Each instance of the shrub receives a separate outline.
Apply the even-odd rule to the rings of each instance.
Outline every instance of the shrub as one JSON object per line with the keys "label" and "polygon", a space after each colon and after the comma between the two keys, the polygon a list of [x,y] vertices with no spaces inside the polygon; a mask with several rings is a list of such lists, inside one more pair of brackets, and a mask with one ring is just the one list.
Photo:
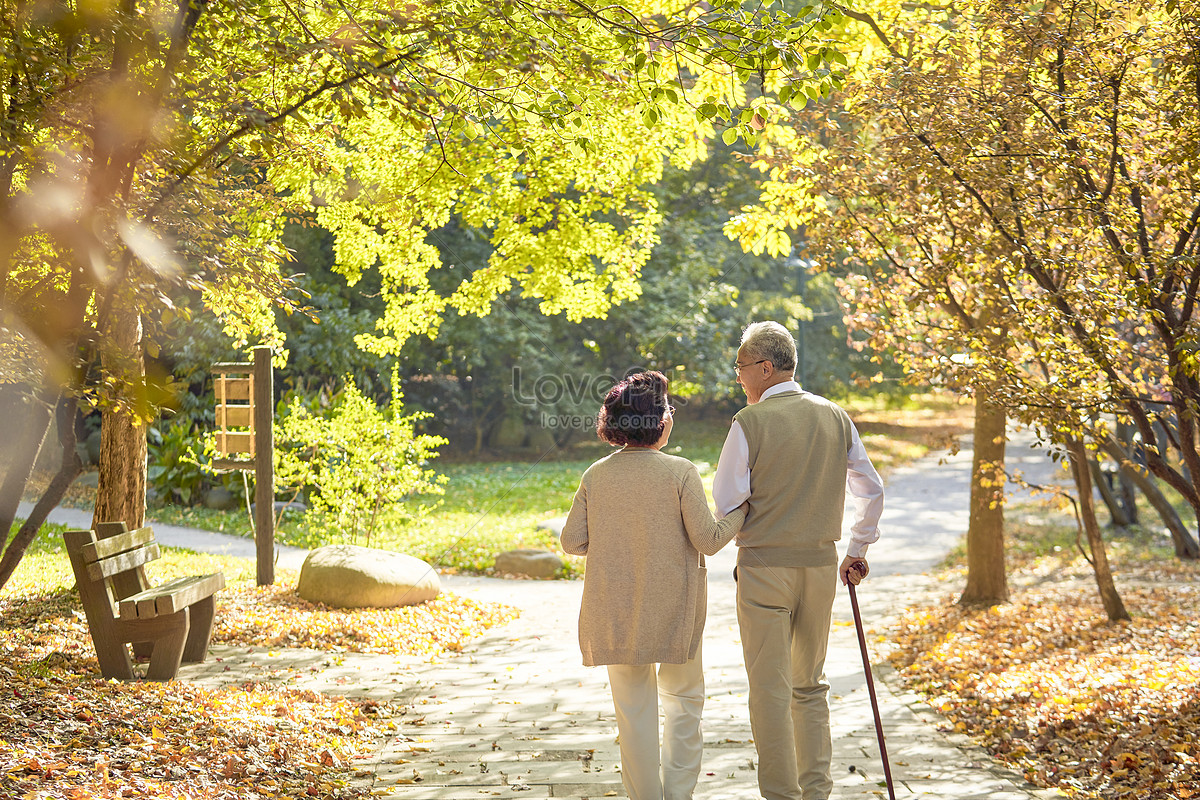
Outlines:
{"label": "shrub", "polygon": [[447,442],[443,437],[416,434],[413,424],[428,414],[404,414],[399,381],[394,373],[392,380],[392,401],[382,410],[347,377],[344,388],[324,414],[316,413],[298,397],[287,406],[276,432],[276,485],[304,492],[312,509],[309,524],[334,529],[353,542],[363,533],[368,546],[383,511],[400,509],[411,494],[441,494],[444,481],[427,466],[430,459],[436,457],[436,448]]}
{"label": "shrub", "polygon": [[234,475],[216,473],[211,466],[216,442],[207,440],[203,434],[193,431],[191,420],[183,419],[150,427],[147,431],[148,462],[147,483],[151,494],[161,503],[173,502],[183,505],[193,505],[199,503],[208,489],[218,485],[237,492]]}

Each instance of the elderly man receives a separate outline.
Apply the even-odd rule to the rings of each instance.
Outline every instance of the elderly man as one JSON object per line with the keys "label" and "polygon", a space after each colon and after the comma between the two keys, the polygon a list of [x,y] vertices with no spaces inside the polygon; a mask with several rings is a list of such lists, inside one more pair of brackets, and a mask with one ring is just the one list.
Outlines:
{"label": "elderly man", "polygon": [[[832,792],[831,766],[832,748],[825,663],[837,579],[858,581],[867,574],[866,548],[878,539],[877,527],[883,504],[883,486],[847,413],[836,404],[803,390],[794,379],[797,346],[789,332],[776,322],[759,322],[746,328],[734,367],[749,404],[735,415],[716,470],[712,493],[720,515],[732,511],[748,499],[747,518],[738,536],[737,610],[749,685],[749,714],[758,757],[758,785],[765,800],[827,800]],[[841,537],[846,490],[855,498],[855,518],[846,557],[839,564],[836,543]]]}

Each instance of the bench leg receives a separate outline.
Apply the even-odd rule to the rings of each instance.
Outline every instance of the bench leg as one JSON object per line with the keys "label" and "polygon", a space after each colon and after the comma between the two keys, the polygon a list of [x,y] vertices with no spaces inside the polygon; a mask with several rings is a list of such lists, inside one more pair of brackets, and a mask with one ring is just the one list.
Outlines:
{"label": "bench leg", "polygon": [[189,607],[191,627],[183,653],[183,661],[191,663],[203,662],[206,658],[214,624],[215,610],[215,597],[211,595],[194,603]]}
{"label": "bench leg", "polygon": [[162,624],[167,628],[154,641],[150,664],[146,676],[149,680],[168,681],[175,677],[179,668],[190,627],[189,612],[187,608],[161,619]]}
{"label": "bench leg", "polygon": [[101,673],[105,679],[133,680],[134,676],[129,651],[125,643],[104,635],[93,632],[93,640]]}

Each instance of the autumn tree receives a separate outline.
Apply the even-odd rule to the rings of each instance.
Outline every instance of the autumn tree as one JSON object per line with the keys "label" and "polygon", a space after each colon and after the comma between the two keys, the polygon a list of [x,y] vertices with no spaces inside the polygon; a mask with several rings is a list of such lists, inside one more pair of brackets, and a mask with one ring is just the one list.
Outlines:
{"label": "autumn tree", "polygon": [[[167,391],[145,376],[144,353],[152,352],[177,308],[172,298],[183,286],[200,295],[235,340],[279,342],[271,324],[272,308],[303,305],[279,271],[285,222],[314,212],[336,239],[337,267],[351,283],[369,269],[378,272],[386,307],[377,332],[361,341],[375,352],[394,352],[408,336],[433,332],[445,308],[482,313],[496,294],[516,285],[544,310],[578,319],[633,296],[661,214],[647,186],[659,178],[665,157],[683,165],[701,156],[715,122],[752,142],[763,111],[746,102],[743,85],[754,77],[767,90],[831,92],[840,82],[836,52],[825,39],[843,19],[836,9],[806,2],[787,12],[768,2],[747,10],[738,2],[593,4],[571,0],[444,3],[438,0],[379,6],[360,2],[245,0],[232,4],[138,2],[77,6],[16,1],[2,6],[4,63],[0,94],[0,309],[5,352],[35,349],[45,365],[30,396],[29,437],[4,475],[0,527],[6,533],[53,409],[58,416],[63,462],[48,491],[0,561],[0,585],[79,468],[71,437],[79,408],[100,408],[105,418],[96,517],[140,523],[144,512],[145,424]],[[494,250],[487,266],[461,279],[449,294],[433,291],[427,274],[446,267],[425,235],[453,215],[490,234]]]}
{"label": "autumn tree", "polygon": [[[1090,510],[1087,449],[1113,442],[1113,418],[1133,424],[1146,471],[1168,484],[1200,511],[1200,452],[1196,435],[1199,384],[1195,314],[1200,268],[1200,20],[1193,7],[1126,0],[1031,4],[978,2],[939,9],[902,10],[887,19],[854,12],[877,44],[856,68],[838,105],[857,116],[853,126],[834,113],[823,126],[810,115],[796,115],[801,131],[780,131],[763,167],[772,171],[760,207],[748,211],[733,232],[806,226],[814,246],[860,265],[864,278],[847,284],[876,343],[895,345],[921,374],[950,381],[1038,429],[1067,452]],[[1102,597],[1110,618],[1127,616],[1110,579],[1094,515],[1085,524]],[[1199,552],[1191,535],[1175,542],[1180,555],[1194,559]]]}

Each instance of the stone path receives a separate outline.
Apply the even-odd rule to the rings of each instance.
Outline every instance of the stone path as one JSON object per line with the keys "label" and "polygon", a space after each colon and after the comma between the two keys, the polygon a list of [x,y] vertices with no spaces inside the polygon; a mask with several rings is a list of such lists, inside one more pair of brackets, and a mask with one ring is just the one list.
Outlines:
{"label": "stone path", "polygon": [[[604,669],[581,667],[575,625],[582,583],[559,581],[507,581],[489,578],[446,576],[442,587],[462,595],[520,606],[521,618],[482,636],[461,653],[430,662],[372,655],[218,647],[207,663],[182,667],[179,678],[209,685],[259,680],[403,704],[393,732],[361,767],[358,778],[377,796],[405,800],[432,798],[596,798],[625,796],[620,776],[615,723]],[[947,591],[924,573],[958,542],[965,529],[970,450],[953,457],[929,459],[889,475],[883,538],[869,553],[873,574],[857,591],[868,629],[882,629],[890,615],[933,591]],[[954,800],[1024,800],[1062,796],[1053,791],[1037,790],[962,737],[943,730],[942,720],[920,698],[902,690],[888,668],[876,661],[873,666],[897,797]],[[732,546],[709,561],[709,616],[703,645],[707,691],[704,720],[705,759],[697,800],[756,799],[755,758],[746,709],[746,683],[733,604]],[[836,799],[888,797],[847,593],[839,591],[827,670],[831,685]],[[236,540],[215,534],[191,536],[184,530],[171,542],[196,549],[230,551]],[[1043,468],[1042,459],[1014,444],[1009,461],[1032,474]]]}

